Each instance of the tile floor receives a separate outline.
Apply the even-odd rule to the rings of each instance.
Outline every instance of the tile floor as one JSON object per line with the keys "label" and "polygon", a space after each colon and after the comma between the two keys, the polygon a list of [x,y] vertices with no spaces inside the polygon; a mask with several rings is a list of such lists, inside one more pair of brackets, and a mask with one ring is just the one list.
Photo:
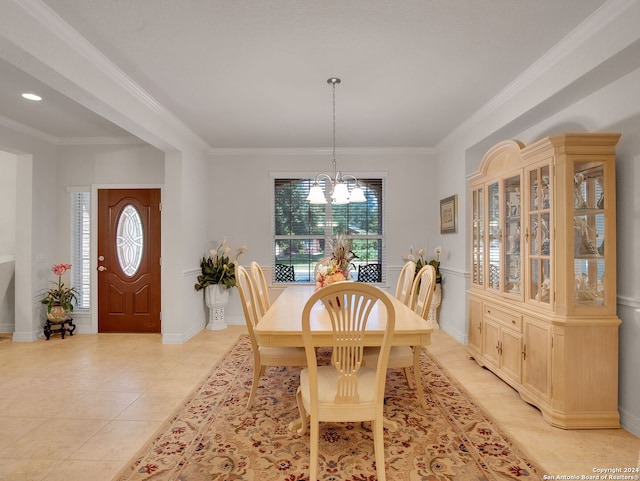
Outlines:
{"label": "tile floor", "polygon": [[[246,328],[231,325],[226,331],[204,331],[184,345],[162,345],[160,335],[78,335],[62,339],[58,336],[32,343],[0,342],[0,481],[110,481],[179,404],[191,391]],[[523,402],[511,388],[467,358],[464,347],[442,331],[436,331],[429,349],[521,445],[549,476],[590,475],[594,468],[637,466],[640,449],[640,439],[623,430],[566,431],[547,426],[536,409]]]}

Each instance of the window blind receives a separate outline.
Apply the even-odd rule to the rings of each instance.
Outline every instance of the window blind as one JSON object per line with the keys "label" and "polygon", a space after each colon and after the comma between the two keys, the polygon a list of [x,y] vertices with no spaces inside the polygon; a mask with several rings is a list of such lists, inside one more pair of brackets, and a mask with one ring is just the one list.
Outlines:
{"label": "window blind", "polygon": [[[285,277],[274,277],[274,282],[314,282],[313,271],[317,262],[327,256],[331,255],[331,240],[340,234],[352,240],[353,250],[357,257],[353,262],[355,270],[351,275],[357,281],[359,265],[380,264],[380,275],[379,282],[385,282],[386,272],[386,259],[384,245],[384,213],[383,204],[384,178],[367,178],[359,179],[359,184],[363,191],[367,202],[336,205],[329,203],[322,205],[309,204],[306,198],[314,180],[295,178],[275,178],[274,183],[274,274],[278,265],[293,266],[293,280],[290,273]],[[325,189],[327,198],[329,198],[329,185],[322,180],[321,184]],[[354,182],[349,182],[349,189],[354,188]]]}

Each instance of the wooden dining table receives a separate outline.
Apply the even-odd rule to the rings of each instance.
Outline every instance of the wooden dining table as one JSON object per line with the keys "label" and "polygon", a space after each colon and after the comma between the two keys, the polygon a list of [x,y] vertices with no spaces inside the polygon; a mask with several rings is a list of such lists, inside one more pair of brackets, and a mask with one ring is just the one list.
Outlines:
{"label": "wooden dining table", "polygon": [[[275,300],[254,329],[255,334],[259,345],[273,347],[304,347],[302,335],[302,313],[306,303],[316,289],[313,285],[288,286],[279,297]],[[392,300],[396,316],[392,346],[426,346],[430,344],[433,328],[419,315],[392,295],[381,291]],[[312,308],[310,323],[314,346],[332,346],[332,329],[328,313],[320,301]],[[366,346],[380,346],[384,336],[386,321],[386,307],[380,302],[376,302],[368,318],[364,341]],[[393,431],[399,429],[396,422],[385,418],[384,426]],[[293,431],[299,431],[302,421],[298,419],[290,424],[289,428]]]}
{"label": "wooden dining table", "polygon": [[[273,303],[258,323],[254,330],[259,345],[273,347],[304,347],[302,336],[302,314],[305,304],[316,289],[313,285],[288,286]],[[383,291],[391,299],[395,309],[396,317],[395,327],[392,345],[399,346],[426,346],[430,344],[433,330],[423,318],[393,296]],[[311,312],[311,317],[310,321],[314,346],[330,346],[332,342],[332,331],[328,313],[321,303],[317,303]],[[383,339],[386,322],[386,309],[381,302],[376,302],[368,319],[365,335],[365,345],[372,346],[380,346]]]}

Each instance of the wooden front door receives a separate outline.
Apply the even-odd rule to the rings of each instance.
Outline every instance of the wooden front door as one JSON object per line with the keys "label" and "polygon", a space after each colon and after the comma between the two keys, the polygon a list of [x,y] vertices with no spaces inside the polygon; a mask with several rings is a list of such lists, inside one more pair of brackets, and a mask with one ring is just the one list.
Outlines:
{"label": "wooden front door", "polygon": [[160,239],[161,229],[160,206],[160,189],[98,189],[98,331],[103,333],[112,332],[161,332],[160,309],[161,274],[160,261]]}

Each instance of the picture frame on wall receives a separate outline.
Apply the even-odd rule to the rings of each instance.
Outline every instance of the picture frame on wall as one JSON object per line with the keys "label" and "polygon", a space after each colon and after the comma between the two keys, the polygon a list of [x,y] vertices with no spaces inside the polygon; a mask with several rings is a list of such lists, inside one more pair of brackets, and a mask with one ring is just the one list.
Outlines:
{"label": "picture frame on wall", "polygon": [[458,216],[457,207],[457,195],[453,195],[440,200],[440,228],[441,234],[452,233],[456,233],[457,231]]}

